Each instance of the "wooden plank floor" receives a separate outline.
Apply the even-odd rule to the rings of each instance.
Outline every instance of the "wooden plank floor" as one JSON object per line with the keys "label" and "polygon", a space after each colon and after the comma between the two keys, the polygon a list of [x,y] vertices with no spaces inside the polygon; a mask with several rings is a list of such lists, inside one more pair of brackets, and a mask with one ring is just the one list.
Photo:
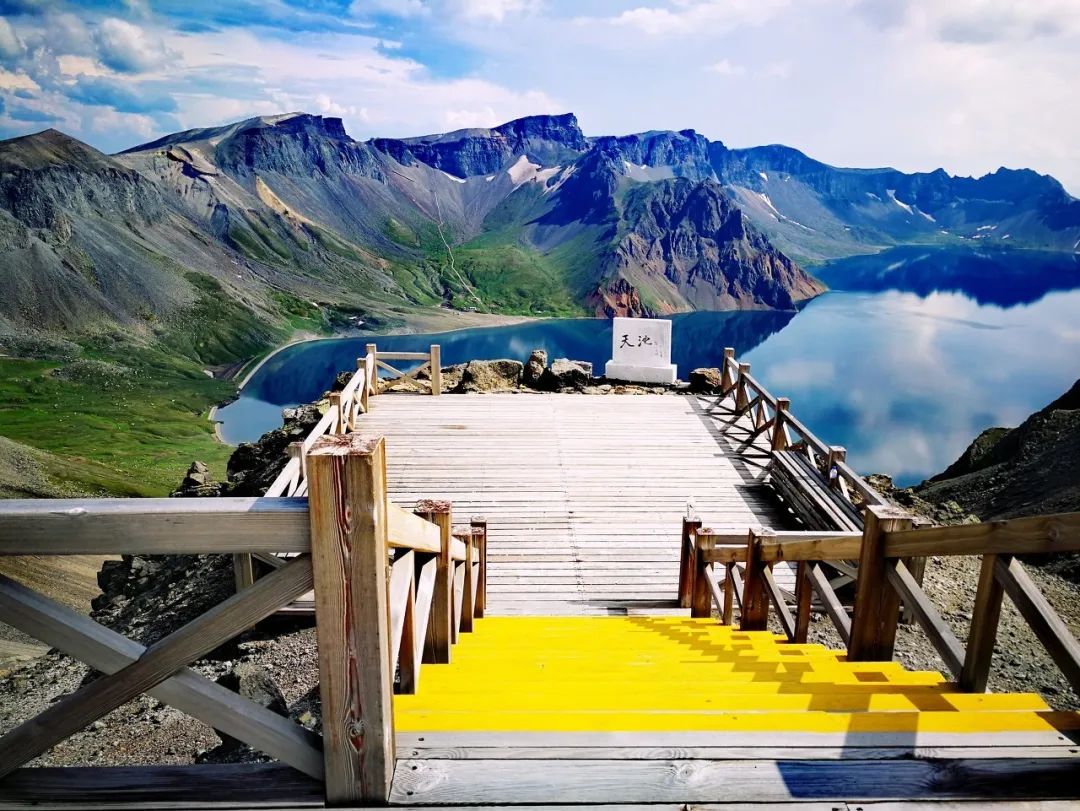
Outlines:
{"label": "wooden plank floor", "polygon": [[752,526],[788,527],[789,519],[768,491],[753,479],[753,470],[736,458],[698,398],[685,396],[608,396],[509,394],[427,396],[388,394],[374,398],[362,431],[386,436],[390,498],[406,508],[422,498],[452,499],[457,522],[482,514],[489,522],[489,612],[493,614],[603,614],[671,606],[676,595],[679,533],[688,500],[708,526],[745,530]]}

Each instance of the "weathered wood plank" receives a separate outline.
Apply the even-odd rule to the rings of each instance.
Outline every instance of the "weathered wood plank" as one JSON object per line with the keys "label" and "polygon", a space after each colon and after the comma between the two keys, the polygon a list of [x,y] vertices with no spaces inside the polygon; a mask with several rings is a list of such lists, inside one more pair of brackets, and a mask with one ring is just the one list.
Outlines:
{"label": "weathered wood plank", "polygon": [[886,533],[906,529],[912,525],[910,516],[894,507],[872,506],[866,510],[854,609],[848,652],[850,661],[890,661],[892,657],[900,606],[900,596],[888,581],[888,566],[885,555]]}
{"label": "weathered wood plank", "polygon": [[967,650],[959,683],[962,689],[974,692],[984,692],[988,680],[999,621],[1003,592],[1001,585],[995,575],[996,555],[989,554],[983,556],[976,596],[968,637]]}
{"label": "weathered wood plank", "polygon": [[388,528],[384,440],[380,437],[354,434],[323,438],[312,447],[307,459],[309,482],[312,555],[317,586],[315,596],[325,763],[326,796],[328,803],[384,802],[389,794],[393,770],[394,739],[388,596]]}
{"label": "weathered wood plank", "polygon": [[302,553],[310,550],[306,499],[290,498],[197,498],[0,500],[0,555],[203,554],[251,552]]}
{"label": "weathered wood plank", "polygon": [[827,761],[561,760],[529,761],[516,765],[509,761],[411,759],[399,761],[390,802],[427,803],[600,803],[610,801],[615,793],[623,803],[675,802],[696,803],[722,799],[726,802],[781,802],[795,800],[906,800],[1006,798],[1025,799],[1068,799],[1075,796],[1076,765],[1073,759],[979,759],[952,761]]}
{"label": "weathered wood plank", "polygon": [[274,763],[196,766],[23,768],[0,781],[0,808],[69,809],[110,808],[150,809],[234,808],[323,807],[322,784],[286,766]]}
{"label": "weathered wood plank", "polygon": [[885,532],[884,553],[889,558],[932,555],[1031,554],[1080,551],[1080,513],[1064,513],[1056,515],[1012,519],[957,526],[920,528],[915,530]]}

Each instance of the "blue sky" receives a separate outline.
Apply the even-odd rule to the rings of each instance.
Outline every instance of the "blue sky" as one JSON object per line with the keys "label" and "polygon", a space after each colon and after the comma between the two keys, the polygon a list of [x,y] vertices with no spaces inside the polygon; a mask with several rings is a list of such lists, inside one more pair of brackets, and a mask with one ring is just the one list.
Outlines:
{"label": "blue sky", "polygon": [[311,0],[89,0],[0,0],[0,138],[55,127],[111,152],[178,129],[213,125],[257,115],[299,110],[342,117],[353,137],[416,135],[468,126],[488,126],[531,113],[575,111],[587,135],[690,127],[733,146],[783,142],[833,164],[981,174],[1001,166],[1026,166],[1058,176],[1074,194],[1080,194],[1080,105],[1076,104],[1080,59],[1080,0],[752,0]]}

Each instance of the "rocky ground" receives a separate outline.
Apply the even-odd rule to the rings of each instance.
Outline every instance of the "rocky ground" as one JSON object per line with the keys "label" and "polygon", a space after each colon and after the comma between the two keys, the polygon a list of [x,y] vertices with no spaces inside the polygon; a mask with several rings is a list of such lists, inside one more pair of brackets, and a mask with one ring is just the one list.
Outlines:
{"label": "rocky ground", "polygon": [[[126,556],[103,563],[98,579],[102,593],[92,601],[91,614],[96,620],[146,645],[161,638],[233,593],[231,559],[226,556],[179,556],[148,558]],[[223,762],[257,759],[262,756],[145,695],[119,708],[35,761],[39,765]],[[315,632],[310,619],[270,620],[197,662],[194,669],[315,731],[319,728],[318,668]],[[518,391],[560,391],[594,395],[645,395],[711,391],[719,380],[717,370],[695,370],[689,383],[673,387],[641,387],[593,378],[588,364],[560,359],[549,365],[545,354],[536,352],[525,365],[515,361],[476,362],[443,369],[443,388],[449,392]],[[285,448],[309,433],[327,405],[325,401],[285,411],[283,426],[250,445],[239,446],[229,463],[227,482],[214,481],[205,466],[194,463],[174,496],[260,495],[285,463]],[[995,691],[1038,691],[1054,707],[1080,709],[1080,702],[1022,620],[1006,599],[989,687]],[[33,716],[94,677],[87,667],[54,651],[0,674],[0,728],[8,729]],[[965,558],[933,558],[928,563],[924,587],[961,640],[965,639],[978,577],[978,560]],[[961,523],[977,520],[953,500],[929,501],[916,491],[895,489],[886,477],[873,477],[873,484],[897,503],[938,523]],[[1080,586],[1046,568],[1030,568],[1033,579],[1073,631],[1080,636]],[[897,643],[897,659],[911,669],[945,670],[918,626],[902,626]],[[810,639],[839,649],[841,642],[826,616],[814,616]],[[349,375],[344,372],[334,388],[343,386]]]}

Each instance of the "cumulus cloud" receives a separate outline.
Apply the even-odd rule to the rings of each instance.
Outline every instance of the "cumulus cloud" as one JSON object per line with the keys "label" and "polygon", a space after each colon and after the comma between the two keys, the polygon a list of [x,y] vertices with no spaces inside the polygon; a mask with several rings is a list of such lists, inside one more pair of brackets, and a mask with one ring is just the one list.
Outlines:
{"label": "cumulus cloud", "polygon": [[747,25],[759,25],[769,20],[789,5],[789,0],[671,0],[664,6],[643,6],[623,11],[613,17],[597,19],[583,17],[580,22],[601,23],[634,29],[644,34],[655,37],[685,36],[689,35],[710,36]]}
{"label": "cumulus cloud", "polygon": [[488,21],[500,23],[508,19],[531,13],[539,9],[540,5],[538,0],[453,0],[451,6],[467,19]]}
{"label": "cumulus cloud", "polygon": [[20,58],[23,54],[25,50],[25,46],[8,20],[0,16],[0,59],[4,64],[8,64]]}
{"label": "cumulus cloud", "polygon": [[136,73],[149,71],[162,67],[175,60],[177,54],[166,48],[160,37],[152,35],[142,28],[119,18],[105,18],[95,33],[95,39],[98,46],[98,56],[102,63],[114,70],[124,73]]}
{"label": "cumulus cloud", "polygon": [[976,44],[1053,37],[1080,31],[1080,0],[1042,0],[1030,3],[1017,3],[1010,0],[950,0],[944,3],[937,0],[859,0],[855,8],[872,24],[885,30],[923,31],[945,42]]}
{"label": "cumulus cloud", "polygon": [[147,83],[137,83],[105,77],[81,75],[68,92],[68,97],[83,104],[107,106],[121,112],[143,113],[154,112],[171,112],[177,110],[177,104],[173,96],[160,87],[156,87]]}

